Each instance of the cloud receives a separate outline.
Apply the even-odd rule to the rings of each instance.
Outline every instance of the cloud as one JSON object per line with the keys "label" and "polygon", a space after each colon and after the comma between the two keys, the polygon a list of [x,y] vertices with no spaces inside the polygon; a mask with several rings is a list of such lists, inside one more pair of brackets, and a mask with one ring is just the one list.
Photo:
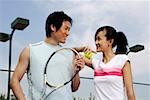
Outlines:
{"label": "cloud", "polygon": [[[37,6],[37,7],[41,8],[41,5],[43,5],[41,11],[45,12],[45,16],[48,12],[48,9],[55,10],[63,9],[65,11],[70,15],[73,17],[74,21],[72,32],[69,39],[68,40],[68,45],[80,46],[83,45],[89,45],[93,48],[95,48],[94,41],[94,35],[96,30],[101,26],[105,25],[109,25],[113,26],[119,31],[124,31],[128,39],[129,43],[130,46],[135,45],[135,43],[143,44],[146,46],[148,46],[147,40],[148,42],[150,38],[146,38],[149,37],[149,25],[148,18],[149,20],[148,7],[148,1],[135,0],[129,1],[130,0],[117,1],[119,0],[111,1],[101,1],[97,0],[93,2],[92,0],[85,0],[81,1],[77,0],[68,0],[64,2],[62,1],[64,0],[58,0],[61,2],[50,0],[44,0],[46,1],[41,2],[43,1],[38,2],[34,1],[34,2]],[[138,55],[144,58],[147,54],[149,50],[145,50],[142,54],[140,53],[133,56],[138,56]],[[140,59],[134,59],[135,66],[138,66],[137,61],[138,63]],[[146,61],[140,62],[141,66],[143,64],[148,64],[148,63],[147,59]],[[137,73],[143,73],[144,69],[143,67],[143,70],[137,69]],[[56,6],[60,4],[60,3],[64,6]],[[53,4],[57,5],[55,6],[55,8]]]}

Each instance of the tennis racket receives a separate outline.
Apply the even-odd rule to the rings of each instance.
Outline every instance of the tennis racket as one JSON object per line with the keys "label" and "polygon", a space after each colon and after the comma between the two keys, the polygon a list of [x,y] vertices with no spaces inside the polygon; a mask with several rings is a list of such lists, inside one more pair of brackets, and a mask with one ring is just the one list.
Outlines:
{"label": "tennis racket", "polygon": [[[75,49],[69,48],[62,48],[57,50],[51,54],[46,62],[44,70],[44,83],[43,90],[41,98],[41,100],[45,100],[46,99],[55,91],[66,85],[71,82],[78,73],[79,73],[80,69],[81,68],[77,67],[76,72],[75,74],[70,73],[70,76],[72,75],[72,77],[71,77],[63,75],[69,67],[70,68],[74,65],[74,61],[73,58],[75,55],[79,57],[80,57],[80,55]],[[47,95],[46,91],[46,88],[50,88],[51,90]],[[66,67],[69,66],[68,68]]]}

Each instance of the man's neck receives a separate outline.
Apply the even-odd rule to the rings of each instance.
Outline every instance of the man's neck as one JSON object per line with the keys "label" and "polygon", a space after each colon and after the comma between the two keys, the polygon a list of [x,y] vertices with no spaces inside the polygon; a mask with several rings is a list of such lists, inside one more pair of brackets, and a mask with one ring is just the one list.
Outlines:
{"label": "man's neck", "polygon": [[52,38],[50,36],[48,39],[47,37],[44,41],[49,44],[57,46],[55,45],[59,45],[59,43]]}

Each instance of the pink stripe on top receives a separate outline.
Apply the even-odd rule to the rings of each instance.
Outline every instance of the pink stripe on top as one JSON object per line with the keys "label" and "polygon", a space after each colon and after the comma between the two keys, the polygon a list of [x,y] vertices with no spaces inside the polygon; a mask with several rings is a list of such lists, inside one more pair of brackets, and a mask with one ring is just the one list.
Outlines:
{"label": "pink stripe on top", "polygon": [[122,73],[122,69],[120,68],[105,68],[101,69],[94,69],[94,76],[106,76],[111,75],[120,76],[124,75]]}

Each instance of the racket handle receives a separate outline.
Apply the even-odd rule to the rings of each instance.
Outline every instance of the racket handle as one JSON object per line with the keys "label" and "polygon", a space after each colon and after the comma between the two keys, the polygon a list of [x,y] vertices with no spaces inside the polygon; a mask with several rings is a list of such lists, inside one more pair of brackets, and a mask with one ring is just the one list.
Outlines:
{"label": "racket handle", "polygon": [[77,69],[76,72],[73,76],[69,81],[64,83],[64,85],[65,85],[72,81],[79,72],[81,69],[81,67],[78,71]]}
{"label": "racket handle", "polygon": [[80,71],[81,69],[81,67],[79,66],[77,66],[77,71]]}
{"label": "racket handle", "polygon": [[80,65],[79,67],[78,65],[77,67],[74,72],[74,73],[78,73],[81,69]]}

